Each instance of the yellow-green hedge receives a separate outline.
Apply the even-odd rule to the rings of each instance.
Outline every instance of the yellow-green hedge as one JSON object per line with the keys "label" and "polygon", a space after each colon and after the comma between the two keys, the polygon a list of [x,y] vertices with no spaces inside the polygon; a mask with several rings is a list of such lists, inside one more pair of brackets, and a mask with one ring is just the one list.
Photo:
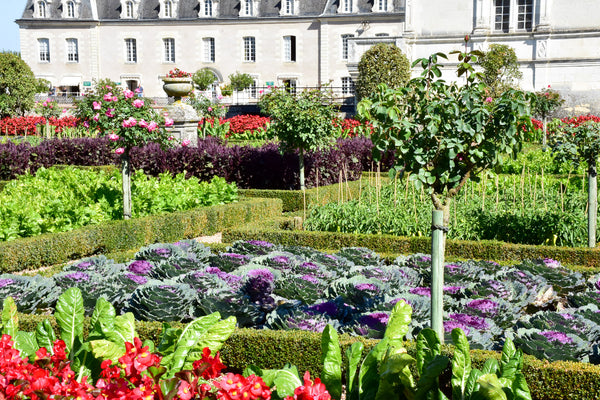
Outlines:
{"label": "yellow-green hedge", "polygon": [[66,232],[47,234],[0,243],[0,272],[13,272],[66,262],[70,260],[90,255],[138,248],[155,242],[174,242],[178,240],[217,233],[228,227],[242,225],[251,221],[263,220],[282,215],[282,202],[278,199],[242,198],[239,202],[135,219],[116,221],[89,226]]}
{"label": "yellow-green hedge", "polygon": [[[389,235],[378,235],[326,232],[317,232],[287,229],[294,224],[288,219],[277,218],[270,221],[261,221],[260,224],[250,223],[245,226],[234,227],[226,229],[223,233],[223,241],[229,243],[239,240],[263,240],[279,244],[307,246],[322,250],[335,249],[346,247],[366,247],[379,253],[398,254],[431,253],[431,237],[405,237]],[[551,246],[542,246],[514,244],[497,241],[465,241],[448,239],[446,243],[446,255],[466,259],[481,259],[497,261],[514,261],[526,259],[553,258],[565,265],[573,265],[593,270],[600,268],[600,249],[578,248]]]}
{"label": "yellow-green hedge", "polygon": [[[285,331],[237,329],[225,343],[221,351],[223,362],[231,369],[241,371],[250,364],[256,365],[264,369],[273,368],[282,368],[287,362],[296,365],[301,372],[307,370],[318,376],[322,371],[320,339],[320,333],[301,331]],[[534,400],[596,400],[600,398],[600,366],[573,362],[552,362],[542,361],[530,356],[525,356],[523,371]],[[143,340],[149,339],[157,343],[163,327],[161,322],[136,322],[136,328],[139,337]],[[47,317],[56,329],[56,324],[53,317],[19,314],[19,329],[25,331],[34,331],[38,323]],[[360,340],[364,345],[365,355],[378,341],[340,334],[340,342],[343,349],[342,353],[345,358],[345,350],[354,342]],[[472,350],[471,355],[473,366],[480,369],[486,360],[492,357],[499,358],[499,353],[490,351]],[[407,352],[415,357],[416,347],[414,342],[406,342]],[[443,346],[443,353],[452,357],[452,346]],[[89,320],[85,319],[84,328],[84,336],[88,331]],[[183,327],[182,323],[170,323],[176,327]]]}

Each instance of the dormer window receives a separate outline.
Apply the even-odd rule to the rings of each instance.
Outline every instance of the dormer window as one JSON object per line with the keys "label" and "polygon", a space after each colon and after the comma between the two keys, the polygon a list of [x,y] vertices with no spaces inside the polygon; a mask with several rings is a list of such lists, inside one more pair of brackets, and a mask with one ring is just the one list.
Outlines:
{"label": "dormer window", "polygon": [[374,2],[372,10],[374,12],[392,12],[393,10],[393,1],[391,0],[374,0]]}
{"label": "dormer window", "polygon": [[294,15],[296,14],[297,4],[297,0],[282,0],[281,2],[281,6],[280,15]]}
{"label": "dormer window", "polygon": [[160,11],[161,9],[160,16],[162,18],[175,18],[177,15],[178,0],[160,0]]}
{"label": "dormer window", "polygon": [[141,0],[121,0],[121,13],[120,18],[125,19],[136,19],[138,16],[138,11]]}
{"label": "dormer window", "polygon": [[47,8],[48,6],[46,1],[45,0],[41,0],[36,3],[37,9],[35,13],[35,15],[39,18],[47,18]]}
{"label": "dormer window", "polygon": [[340,0],[340,3],[338,9],[338,13],[352,13],[356,11],[354,8],[355,7],[354,0]]}
{"label": "dormer window", "polygon": [[78,17],[79,5],[80,7],[81,0],[61,0],[62,6],[62,17],[65,18],[74,18]]}
{"label": "dormer window", "polygon": [[134,6],[132,1],[127,1],[126,4],[126,8],[125,13],[127,18],[133,18],[134,14]]}
{"label": "dormer window", "polygon": [[256,16],[258,13],[258,0],[241,0],[240,15],[240,16],[247,17]]}
{"label": "dormer window", "polygon": [[198,0],[199,4],[199,11],[198,16],[202,18],[212,18],[218,16],[218,8],[219,4],[218,0]]}

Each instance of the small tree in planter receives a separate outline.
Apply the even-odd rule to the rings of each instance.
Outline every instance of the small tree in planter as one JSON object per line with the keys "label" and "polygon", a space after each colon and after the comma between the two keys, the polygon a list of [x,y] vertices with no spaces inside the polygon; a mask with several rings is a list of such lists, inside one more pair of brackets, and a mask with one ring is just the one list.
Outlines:
{"label": "small tree in planter", "polygon": [[195,72],[192,76],[192,80],[197,88],[202,91],[206,91],[217,80],[214,74],[211,70],[207,68],[203,68]]}
{"label": "small tree in planter", "polygon": [[549,84],[548,87],[540,92],[536,92],[532,102],[532,113],[534,116],[541,117],[543,122],[543,129],[542,144],[545,150],[547,139],[547,118],[564,103],[564,99],[562,99],[559,93],[551,89]]}
{"label": "small tree in planter", "polygon": [[481,76],[473,72],[472,62],[476,61],[478,52],[458,53],[458,76],[465,75],[467,83],[462,86],[439,79],[442,73],[437,58],[447,58],[445,54],[439,53],[415,61],[412,66],[421,65],[424,71],[420,77],[412,79],[405,87],[395,90],[381,84],[372,97],[362,100],[358,105],[358,113],[361,119],[369,121],[373,125],[374,158],[379,160],[386,149],[396,149],[396,165],[391,174],[402,169],[417,188],[423,187],[431,197],[434,208],[432,223],[432,328],[443,338],[443,310],[442,299],[444,250],[451,201],[470,179],[476,180],[479,173],[500,163],[504,154],[515,156],[520,151],[523,138],[520,127],[531,123],[529,112],[529,96],[524,92],[510,89],[495,99],[489,96],[489,88],[480,81]]}
{"label": "small tree in planter", "polygon": [[581,161],[585,162],[588,167],[588,247],[593,248],[596,246],[597,212],[598,207],[597,192],[597,161],[600,154],[600,122],[595,122],[591,120],[583,123],[577,126],[567,126],[559,129],[555,136],[551,136],[551,145],[555,154],[555,159],[560,162],[571,161],[574,165],[576,169]]}
{"label": "small tree in planter", "polygon": [[165,147],[172,145],[172,138],[164,128],[173,125],[173,120],[158,115],[151,106],[151,100],[137,97],[133,92],[127,89],[123,90],[110,80],[102,80],[97,84],[95,93],[85,96],[83,100],[77,103],[76,116],[83,121],[85,126],[92,130],[97,130],[101,136],[107,136],[121,161],[123,184],[123,216],[125,220],[131,218],[131,177],[130,150],[135,146],[142,146],[151,142],[157,143]]}
{"label": "small tree in planter", "polygon": [[259,106],[263,112],[271,117],[271,126],[268,132],[270,138],[277,138],[280,142],[281,151],[299,150],[300,188],[305,191],[304,156],[304,152],[316,150],[326,147],[334,142],[337,130],[332,121],[336,118],[337,107],[330,91],[317,89],[303,91],[297,94],[292,94],[284,87],[279,87],[264,95],[259,102]]}

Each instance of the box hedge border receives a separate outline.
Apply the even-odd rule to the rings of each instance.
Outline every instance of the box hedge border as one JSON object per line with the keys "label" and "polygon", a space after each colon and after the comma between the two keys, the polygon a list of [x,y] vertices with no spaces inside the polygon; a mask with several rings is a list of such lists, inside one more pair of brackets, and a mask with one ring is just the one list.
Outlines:
{"label": "box hedge border", "polygon": [[[272,368],[282,368],[287,362],[297,366],[299,371],[307,370],[318,376],[322,371],[320,333],[294,330],[285,331],[243,329],[236,329],[220,350],[224,363],[232,370],[240,372],[248,365],[253,364],[265,369]],[[523,371],[534,400],[595,400],[600,398],[600,366],[584,363],[558,361],[554,362],[542,361],[525,355]],[[148,339],[157,344],[163,328],[162,322],[137,322],[135,326],[141,341]],[[41,320],[48,319],[58,334],[56,322],[52,316],[19,314],[19,328],[24,331],[33,332]],[[340,338],[343,358],[347,348],[356,341],[364,342],[364,355],[376,344],[377,340],[354,337],[344,334]],[[493,357],[499,359],[501,354],[491,351],[471,350],[472,366],[480,369],[486,360]],[[414,342],[405,342],[409,354],[415,357],[416,347]],[[444,345],[441,350],[445,355],[452,356],[453,349],[452,345]],[[89,328],[89,319],[85,318],[83,335],[87,335]],[[183,327],[181,323],[172,322],[173,327]]]}
{"label": "box hedge border", "polygon": [[127,220],[113,221],[80,228],[66,232],[47,234],[0,243],[0,272],[15,272],[63,263],[75,259],[96,254],[113,252],[138,248],[156,242],[170,242],[218,233],[225,228],[244,224],[252,221],[265,220],[282,214],[282,202],[278,199],[252,198],[254,199],[241,198],[238,202]]}
{"label": "box hedge border", "polygon": [[[251,223],[241,226],[228,228],[223,231],[222,242],[231,243],[240,240],[263,240],[278,244],[306,246],[321,250],[340,249],[346,247],[365,247],[382,254],[402,254],[431,253],[431,238],[426,236],[420,237],[405,237],[381,234],[377,235],[296,230],[290,229],[296,225],[288,218],[275,218],[269,221],[263,221],[259,223]],[[556,246],[546,246],[526,245],[487,240],[473,241],[453,240],[447,239],[445,249],[446,255],[464,259],[478,259],[498,261],[517,261],[527,259],[536,259],[551,258],[560,261],[563,265],[576,266],[583,272],[597,270],[600,266],[600,249],[562,247]]]}

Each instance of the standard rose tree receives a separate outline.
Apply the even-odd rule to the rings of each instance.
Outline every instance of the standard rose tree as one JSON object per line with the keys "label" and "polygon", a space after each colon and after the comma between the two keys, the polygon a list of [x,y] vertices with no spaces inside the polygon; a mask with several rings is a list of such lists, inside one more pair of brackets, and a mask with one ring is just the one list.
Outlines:
{"label": "standard rose tree", "polygon": [[173,138],[165,128],[173,125],[173,120],[158,114],[151,106],[151,100],[137,97],[136,93],[128,89],[122,89],[113,82],[105,80],[98,83],[93,94],[85,96],[83,100],[77,103],[76,114],[90,130],[97,131],[99,135],[108,137],[112,147],[121,160],[123,183],[123,216],[125,220],[131,218],[131,177],[130,150],[136,146],[142,146],[151,142],[159,144],[165,148],[173,145]]}

